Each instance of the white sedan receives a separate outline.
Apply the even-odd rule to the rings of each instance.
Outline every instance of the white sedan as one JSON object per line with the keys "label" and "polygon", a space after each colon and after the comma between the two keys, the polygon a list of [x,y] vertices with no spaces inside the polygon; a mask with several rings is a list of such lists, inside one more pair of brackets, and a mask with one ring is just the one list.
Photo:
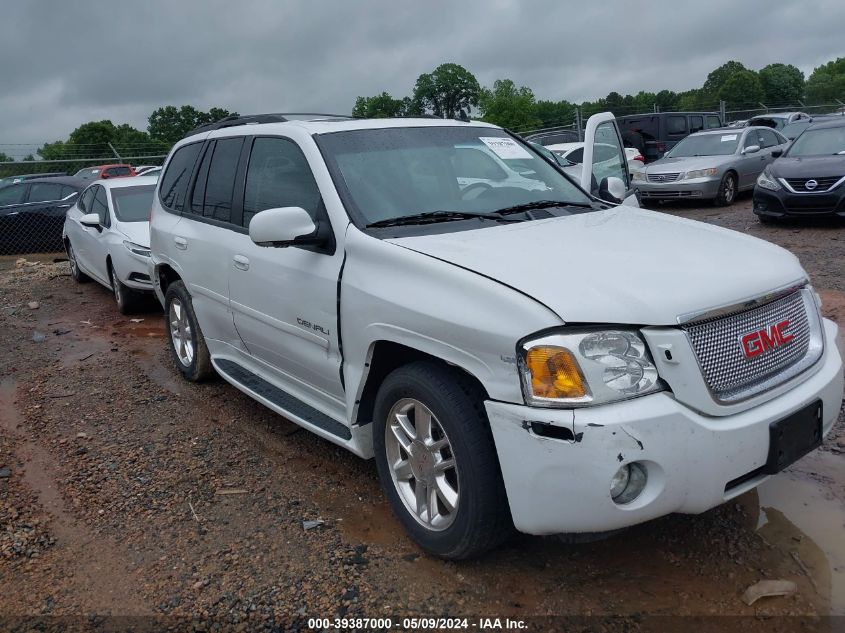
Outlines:
{"label": "white sedan", "polygon": [[[583,162],[584,142],[572,142],[550,145],[545,148],[574,164],[579,165]],[[611,164],[615,164],[619,151],[612,145],[597,142],[594,149],[596,166],[601,172],[601,164],[606,161],[609,170]],[[624,148],[630,174],[640,170],[644,167],[645,159],[637,148]]]}
{"label": "white sedan", "polygon": [[148,268],[149,256],[149,217],[157,177],[142,177],[97,181],[84,190],[74,205],[68,210],[63,231],[63,239],[74,279],[80,283],[93,279],[113,291],[120,312],[126,314],[136,309],[143,295],[153,290]]}

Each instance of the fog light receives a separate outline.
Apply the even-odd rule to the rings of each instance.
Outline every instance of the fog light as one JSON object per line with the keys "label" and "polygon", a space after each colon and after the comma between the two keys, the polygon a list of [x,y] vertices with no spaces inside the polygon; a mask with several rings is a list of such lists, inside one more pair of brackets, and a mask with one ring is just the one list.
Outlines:
{"label": "fog light", "polygon": [[643,490],[647,481],[647,473],[643,465],[637,462],[622,466],[611,479],[610,490],[613,501],[618,504],[625,504],[634,500]]}

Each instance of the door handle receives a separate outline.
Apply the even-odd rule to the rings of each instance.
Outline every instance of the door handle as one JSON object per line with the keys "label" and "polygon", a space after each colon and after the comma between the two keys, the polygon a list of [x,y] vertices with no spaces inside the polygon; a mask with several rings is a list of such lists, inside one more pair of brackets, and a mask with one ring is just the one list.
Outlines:
{"label": "door handle", "polygon": [[188,245],[187,239],[180,237],[176,236],[178,237],[174,237],[174,241],[175,245],[178,249],[185,250],[187,249],[187,245]]}
{"label": "door handle", "polygon": [[235,267],[244,270],[248,270],[250,263],[248,258],[242,255],[234,255],[233,260]]}

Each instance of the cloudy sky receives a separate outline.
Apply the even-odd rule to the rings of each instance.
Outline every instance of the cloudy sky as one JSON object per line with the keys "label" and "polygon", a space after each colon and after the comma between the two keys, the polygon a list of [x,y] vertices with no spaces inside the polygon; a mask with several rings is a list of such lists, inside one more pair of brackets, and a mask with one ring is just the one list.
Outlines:
{"label": "cloudy sky", "polygon": [[844,54],[845,3],[840,0],[711,0],[694,4],[633,0],[591,2],[551,0],[386,1],[212,0],[67,1],[29,0],[4,3],[0,32],[1,87],[0,149],[12,153],[9,143],[36,144],[63,138],[79,123],[107,118],[145,128],[147,115],[159,105],[218,106],[243,113],[310,110],[349,113],[356,97],[386,91],[400,97],[410,93],[417,76],[448,60],[465,65],[485,86],[502,77],[532,88],[537,98],[579,101],[601,97],[614,89],[620,93],[700,87],[709,71],[730,58],[756,69],[772,62],[794,63],[808,75],[814,67]]}

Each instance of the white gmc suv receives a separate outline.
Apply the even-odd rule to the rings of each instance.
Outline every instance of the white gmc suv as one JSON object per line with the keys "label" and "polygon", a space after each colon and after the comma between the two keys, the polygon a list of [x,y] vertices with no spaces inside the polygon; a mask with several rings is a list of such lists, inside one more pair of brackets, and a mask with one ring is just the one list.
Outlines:
{"label": "white gmc suv", "polygon": [[[529,144],[490,124],[429,119],[355,119],[263,115],[230,119],[198,130],[174,146],[158,183],[151,216],[151,278],[164,308],[172,356],[185,378],[197,382],[215,373],[274,411],[364,458],[374,457],[385,494],[410,536],[426,551],[448,559],[474,556],[500,543],[513,527],[530,535],[609,531],[671,513],[701,513],[754,487],[819,445],[838,417],[843,394],[843,373],[835,323],[820,318],[819,300],[797,258],[779,247],[739,233],[610,202],[631,196],[629,175],[613,117],[602,114],[587,126],[584,169],[579,185]],[[592,145],[617,143],[620,157],[616,175],[593,176]]]}

